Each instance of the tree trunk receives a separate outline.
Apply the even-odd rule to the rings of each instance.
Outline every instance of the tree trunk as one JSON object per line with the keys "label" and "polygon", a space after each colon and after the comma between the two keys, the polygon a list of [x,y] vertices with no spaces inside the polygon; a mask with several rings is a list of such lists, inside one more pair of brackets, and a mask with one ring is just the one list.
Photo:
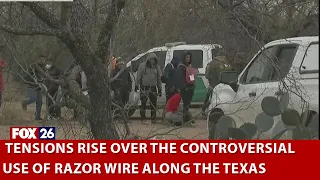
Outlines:
{"label": "tree trunk", "polygon": [[[100,32],[97,51],[94,51],[95,48],[90,47],[89,41],[87,39],[88,35],[86,23],[89,17],[80,0],[75,0],[71,3],[65,3],[61,4],[61,15],[60,19],[50,12],[46,10],[46,8],[37,3],[31,2],[23,2],[35,15],[50,27],[51,29],[26,31],[12,30],[13,28],[9,28],[1,25],[0,28],[12,33],[15,33],[21,35],[48,35],[57,37],[66,44],[75,59],[77,64],[79,64],[86,75],[89,83],[89,88],[90,104],[86,97],[85,100],[90,113],[88,118],[93,136],[96,139],[119,139],[118,133],[112,118],[111,105],[111,101],[109,85],[108,72],[103,62],[108,55],[109,42],[111,38],[114,28],[118,20],[119,15],[125,4],[125,0],[112,0],[112,4],[110,7],[109,12],[104,25]],[[73,86],[79,91],[73,92],[75,96],[82,95],[79,87]],[[81,97],[75,100],[82,102]],[[68,87],[72,89],[72,81]]]}
{"label": "tree trunk", "polygon": [[109,80],[107,71],[103,65],[102,61],[99,61],[95,56],[90,50],[90,48],[86,42],[78,39],[76,42],[71,42],[65,41],[71,52],[75,58],[80,64],[87,76],[88,81],[91,109],[89,109],[89,115],[88,120],[90,124],[92,134],[95,139],[119,139],[119,136],[112,118],[111,105],[111,100],[109,86]]}
{"label": "tree trunk", "polygon": [[92,105],[92,110],[90,111],[89,120],[92,133],[95,139],[120,139],[118,134],[114,123],[113,123],[111,107],[111,100],[109,87],[109,82],[108,75],[105,68],[102,66],[96,70],[99,71],[95,73],[91,76],[89,81],[91,86],[90,96],[90,100]]}

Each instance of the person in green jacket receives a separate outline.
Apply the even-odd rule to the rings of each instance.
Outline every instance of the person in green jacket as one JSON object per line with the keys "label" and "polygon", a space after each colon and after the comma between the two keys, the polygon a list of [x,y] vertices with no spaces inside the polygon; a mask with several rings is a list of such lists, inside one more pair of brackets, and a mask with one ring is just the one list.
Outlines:
{"label": "person in green jacket", "polygon": [[220,79],[220,75],[221,71],[225,70],[224,63],[216,57],[214,57],[212,61],[207,64],[205,72],[205,76],[206,78],[209,82],[209,87],[207,88],[207,92],[205,100],[202,108],[202,112],[203,116],[206,116],[206,111],[208,107],[210,104],[209,100],[210,100],[214,89],[217,84],[218,86]]}

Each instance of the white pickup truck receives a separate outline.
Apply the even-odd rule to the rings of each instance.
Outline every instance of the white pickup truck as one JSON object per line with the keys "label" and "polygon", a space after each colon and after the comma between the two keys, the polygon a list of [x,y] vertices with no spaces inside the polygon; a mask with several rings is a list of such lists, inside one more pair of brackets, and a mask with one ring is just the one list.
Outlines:
{"label": "white pickup truck", "polygon": [[[263,109],[263,98],[268,97],[270,101],[274,97],[278,99],[281,105],[295,109],[301,116],[309,112],[309,120],[315,114],[319,113],[319,36],[311,36],[309,37],[297,37],[278,40],[268,43],[255,55],[240,74],[236,72],[222,72],[220,76],[220,84],[215,87],[208,111],[208,125],[209,139],[215,139],[216,124],[222,116],[226,120],[230,119],[234,121],[234,126],[239,127],[246,123],[257,123],[256,117],[268,109],[272,111],[277,108],[272,103],[265,105],[265,109]],[[269,139],[281,131],[285,126],[281,120],[281,114],[276,114],[272,117],[274,121],[270,124],[266,123],[267,126],[262,134],[258,139]]]}

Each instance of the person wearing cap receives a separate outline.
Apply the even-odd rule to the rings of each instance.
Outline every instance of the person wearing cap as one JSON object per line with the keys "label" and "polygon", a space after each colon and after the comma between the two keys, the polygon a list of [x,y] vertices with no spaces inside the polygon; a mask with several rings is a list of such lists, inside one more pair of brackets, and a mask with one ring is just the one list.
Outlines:
{"label": "person wearing cap", "polygon": [[[121,58],[122,57],[118,57],[115,66],[115,68],[112,73],[112,78],[116,78],[115,79],[111,84],[111,88],[114,92],[114,95],[116,103],[121,107],[123,107],[128,103],[129,99],[130,92],[132,88],[132,82],[129,70],[126,68],[126,64],[125,63]],[[124,69],[123,71],[121,70]]]}
{"label": "person wearing cap", "polygon": [[226,66],[225,62],[221,60],[220,61],[221,57],[218,56],[214,57],[212,61],[208,63],[206,67],[205,74],[206,80],[207,78],[209,82],[209,86],[207,89],[206,97],[204,103],[202,107],[202,115],[205,116],[207,115],[206,111],[210,104],[210,100],[212,96],[213,92],[213,90],[220,82],[220,75],[221,71],[226,70],[227,70],[225,66]]}

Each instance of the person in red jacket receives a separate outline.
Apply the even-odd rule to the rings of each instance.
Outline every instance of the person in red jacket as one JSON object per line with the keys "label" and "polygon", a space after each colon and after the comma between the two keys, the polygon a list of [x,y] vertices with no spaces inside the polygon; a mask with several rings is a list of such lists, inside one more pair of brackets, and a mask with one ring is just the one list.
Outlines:
{"label": "person in red jacket", "polygon": [[[183,113],[182,108],[180,105],[181,100],[181,96],[180,93],[177,93],[173,95],[168,101],[165,108],[165,116],[164,114],[165,119],[171,123],[172,123],[176,126],[180,126],[182,125],[183,117]],[[190,117],[190,114],[189,115]]]}
{"label": "person in red jacket", "polygon": [[1,59],[0,60],[0,106],[1,108],[2,98],[2,92],[4,88],[3,81],[3,72],[2,71],[3,69],[6,65],[5,61]]}

